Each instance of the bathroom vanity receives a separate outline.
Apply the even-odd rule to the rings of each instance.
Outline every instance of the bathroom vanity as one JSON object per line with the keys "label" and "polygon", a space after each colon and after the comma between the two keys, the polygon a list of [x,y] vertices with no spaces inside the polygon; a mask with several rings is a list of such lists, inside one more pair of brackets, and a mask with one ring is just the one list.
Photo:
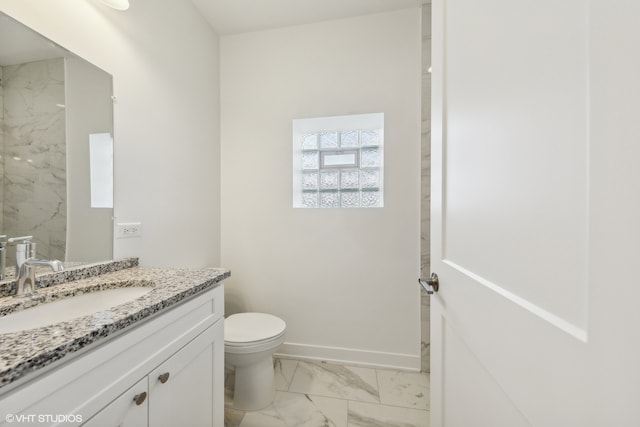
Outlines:
{"label": "bathroom vanity", "polygon": [[223,426],[224,386],[223,280],[231,275],[227,269],[162,269],[138,267],[136,259],[125,261],[97,264],[42,276],[35,298],[0,297],[0,316],[31,310],[75,298],[86,308],[101,298],[93,298],[101,293],[128,287],[142,290],[121,304],[75,318],[44,326],[0,334],[0,426],[15,423],[23,425],[150,426]]}

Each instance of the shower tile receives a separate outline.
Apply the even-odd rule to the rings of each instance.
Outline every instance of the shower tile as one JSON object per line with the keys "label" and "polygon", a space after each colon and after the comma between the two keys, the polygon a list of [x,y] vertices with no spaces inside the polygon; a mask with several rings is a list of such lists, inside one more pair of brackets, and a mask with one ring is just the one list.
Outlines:
{"label": "shower tile", "polygon": [[[38,61],[3,67],[3,79],[4,103],[0,103],[0,115],[4,131],[2,164],[5,181],[3,196],[4,201],[2,233],[17,236],[24,234],[33,235],[35,241],[39,242],[38,255],[50,259],[65,259],[66,213],[66,131],[65,110],[56,105],[65,103],[64,59],[58,58],[44,61]],[[9,217],[19,214],[15,221]],[[25,234],[19,230],[29,230]]]}
{"label": "shower tile", "polygon": [[321,396],[355,400],[367,402],[380,403],[375,369],[356,367],[349,367],[335,364],[306,362],[300,361],[289,390],[291,392],[319,395]]}

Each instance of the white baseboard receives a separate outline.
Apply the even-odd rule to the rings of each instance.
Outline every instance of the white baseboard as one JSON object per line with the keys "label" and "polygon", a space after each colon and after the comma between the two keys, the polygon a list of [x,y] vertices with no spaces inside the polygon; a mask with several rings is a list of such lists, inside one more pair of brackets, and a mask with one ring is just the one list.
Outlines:
{"label": "white baseboard", "polygon": [[420,355],[413,355],[394,353],[377,352],[348,348],[330,347],[284,342],[274,355],[276,357],[329,362],[355,366],[363,366],[377,368],[393,369],[415,371],[420,371],[421,365]]}

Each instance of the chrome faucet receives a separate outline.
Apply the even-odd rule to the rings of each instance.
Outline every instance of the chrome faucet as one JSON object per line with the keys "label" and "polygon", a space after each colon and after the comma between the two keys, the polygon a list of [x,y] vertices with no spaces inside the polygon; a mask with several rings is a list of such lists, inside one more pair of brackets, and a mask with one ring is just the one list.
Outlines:
{"label": "chrome faucet", "polygon": [[4,280],[6,273],[6,253],[7,235],[0,235],[0,280]]}
{"label": "chrome faucet", "polygon": [[24,295],[33,293],[36,289],[35,284],[35,272],[36,266],[42,265],[46,265],[50,267],[52,271],[60,271],[64,270],[63,264],[57,260],[51,260],[32,258],[26,258],[18,271],[16,283],[17,289],[15,296],[19,297]]}

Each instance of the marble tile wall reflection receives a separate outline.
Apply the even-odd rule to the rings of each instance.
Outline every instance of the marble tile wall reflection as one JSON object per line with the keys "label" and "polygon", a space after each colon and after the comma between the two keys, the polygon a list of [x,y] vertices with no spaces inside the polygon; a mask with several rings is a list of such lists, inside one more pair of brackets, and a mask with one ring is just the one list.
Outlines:
{"label": "marble tile wall reflection", "polygon": [[4,107],[3,109],[4,101],[4,88],[3,67],[0,66],[0,234],[2,234],[3,226],[3,216],[1,213],[3,212],[4,172]]}
{"label": "marble tile wall reflection", "polygon": [[[11,236],[33,235],[37,246],[37,256],[65,260],[66,214],[66,176],[64,60],[60,58],[2,67],[3,85],[3,153],[4,167],[3,180],[2,233]],[[9,250],[7,262],[10,266],[12,251]]]}

